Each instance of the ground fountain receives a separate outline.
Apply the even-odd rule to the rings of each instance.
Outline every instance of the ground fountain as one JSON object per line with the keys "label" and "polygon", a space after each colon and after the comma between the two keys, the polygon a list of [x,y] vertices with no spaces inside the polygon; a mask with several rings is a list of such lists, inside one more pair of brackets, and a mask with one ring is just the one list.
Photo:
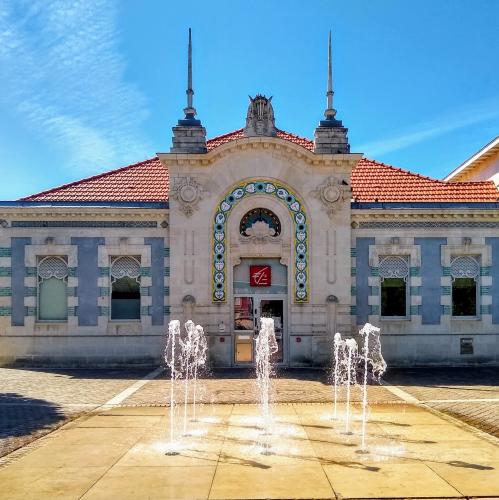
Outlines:
{"label": "ground fountain", "polygon": [[175,381],[179,376],[180,372],[180,368],[178,365],[178,356],[177,345],[180,335],[180,322],[177,320],[173,320],[169,322],[169,326],[164,358],[167,366],[170,371],[170,399],[169,403],[170,409],[170,439],[166,453],[168,455],[174,455],[178,453],[176,450],[178,443],[175,434],[176,429],[175,426]]}
{"label": "ground fountain", "polygon": [[[198,373],[207,366],[207,339],[202,327],[190,321],[185,322],[185,332],[181,333],[179,321],[170,321],[165,355],[165,360],[170,372],[170,433],[167,454],[176,455],[181,446],[180,436],[200,436],[208,431],[195,425],[189,430],[189,405],[191,404],[190,422],[206,423],[204,419],[198,419],[196,412],[198,393]],[[362,372],[362,410],[359,453],[366,453],[366,431],[368,416],[368,382],[378,381],[386,369],[386,364],[381,353],[380,329],[368,323],[358,332],[362,347],[352,338],[343,339],[339,332],[334,335],[332,350],[333,364],[332,376],[333,420],[338,418],[338,404],[340,397],[340,388],[345,386],[344,434],[352,436],[352,387],[357,386],[357,374]],[[278,347],[272,318],[260,318],[261,329],[255,339],[255,357],[257,400],[260,406],[259,426],[261,433],[258,439],[258,451],[266,456],[272,454],[271,437],[274,432],[281,432],[279,426],[275,424],[271,409],[271,378],[273,373],[272,358]],[[183,408],[177,399],[176,392],[183,391]],[[177,411],[183,409],[183,419],[177,422]],[[291,435],[296,430],[285,428],[282,433]],[[180,435],[177,428],[182,430]],[[176,387],[181,382],[180,388]]]}
{"label": "ground fountain", "polygon": [[272,372],[272,366],[271,357],[279,349],[275,335],[274,322],[273,318],[260,318],[261,328],[255,342],[256,381],[258,392],[258,396],[261,407],[263,423],[263,431],[266,438],[264,441],[262,454],[270,454],[270,447],[268,438],[271,434],[272,416],[270,410],[270,379]]}
{"label": "ground fountain", "polygon": [[353,337],[345,340],[346,352],[346,375],[345,379],[346,387],[346,402],[345,425],[345,434],[351,434],[350,427],[350,406],[351,384],[356,385],[356,369],[358,348],[357,343]]}
{"label": "ground fountain", "polygon": [[337,332],[334,336],[333,349],[333,353],[334,361],[332,378],[333,386],[333,398],[334,402],[333,411],[333,419],[337,419],[337,404],[339,387],[343,384],[345,371],[344,369],[345,361],[345,341],[341,339],[341,334]]}
{"label": "ground fountain", "polygon": [[184,389],[183,426],[183,436],[187,435],[188,408],[189,388],[189,384],[192,373],[194,359],[193,358],[193,349],[195,333],[196,328],[194,323],[190,320],[185,323],[185,335],[179,337],[180,349],[181,347],[180,354],[181,360],[180,364],[182,372],[182,376]]}
{"label": "ground fountain", "polygon": [[198,375],[200,370],[206,367],[208,348],[207,339],[202,326],[197,325],[195,329],[195,334],[193,340],[193,374],[192,378],[193,384],[192,422],[196,422],[197,387]]}
{"label": "ground fountain", "polygon": [[362,350],[363,372],[362,405],[361,453],[367,452],[365,435],[366,437],[367,409],[368,404],[367,395],[367,388],[369,368],[371,366],[371,376],[373,380],[378,381],[386,370],[387,366],[381,352],[380,329],[367,322],[359,332],[364,341]]}

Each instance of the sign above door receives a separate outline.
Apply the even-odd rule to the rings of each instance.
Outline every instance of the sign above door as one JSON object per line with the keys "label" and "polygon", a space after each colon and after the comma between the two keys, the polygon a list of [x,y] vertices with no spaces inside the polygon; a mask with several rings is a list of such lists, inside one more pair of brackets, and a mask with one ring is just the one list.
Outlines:
{"label": "sign above door", "polygon": [[271,286],[271,265],[250,265],[249,269],[250,273],[250,287],[266,287]]}

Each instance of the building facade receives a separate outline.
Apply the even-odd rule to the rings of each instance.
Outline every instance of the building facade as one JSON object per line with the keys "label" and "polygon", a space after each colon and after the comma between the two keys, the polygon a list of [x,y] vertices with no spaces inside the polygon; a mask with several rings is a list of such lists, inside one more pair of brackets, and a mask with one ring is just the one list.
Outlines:
{"label": "building facade", "polygon": [[[23,361],[68,365],[153,364],[161,361],[169,319],[192,320],[204,326],[208,335],[210,360],[214,367],[247,366],[253,363],[253,341],[262,315],[274,317],[279,343],[278,361],[285,366],[321,366],[329,361],[333,333],[355,336],[365,321],[381,327],[384,356],[390,365],[408,365],[498,363],[499,355],[499,191],[492,180],[435,180],[350,153],[346,129],[335,115],[330,69],[327,110],[311,140],[277,129],[271,99],[259,95],[250,99],[245,127],[209,140],[193,106],[192,76],[189,68],[188,101],[184,117],[173,129],[172,150],[138,163],[11,202],[2,202],[0,211],[0,364]],[[473,178],[468,165],[467,178]]]}

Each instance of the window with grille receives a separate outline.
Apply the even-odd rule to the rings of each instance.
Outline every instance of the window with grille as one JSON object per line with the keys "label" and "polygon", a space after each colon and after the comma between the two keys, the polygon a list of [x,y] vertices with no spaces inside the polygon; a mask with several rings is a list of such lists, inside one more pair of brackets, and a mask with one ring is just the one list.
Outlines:
{"label": "window with grille", "polygon": [[386,317],[407,317],[407,312],[408,292],[407,281],[409,274],[409,266],[407,258],[399,256],[385,256],[380,258],[379,268],[380,284],[381,316]]}
{"label": "window with grille", "polygon": [[452,315],[456,317],[475,317],[478,313],[477,309],[478,283],[480,272],[480,266],[477,258],[470,256],[460,256],[453,258],[451,265],[452,293]]}
{"label": "window with grille", "polygon": [[140,320],[140,261],[138,257],[126,256],[112,258],[111,271],[111,285],[112,289],[111,296],[111,320]]}
{"label": "window with grille", "polygon": [[38,319],[42,321],[66,321],[68,316],[67,299],[67,287],[68,267],[64,258],[59,256],[49,256],[39,260],[37,269],[38,291]]}

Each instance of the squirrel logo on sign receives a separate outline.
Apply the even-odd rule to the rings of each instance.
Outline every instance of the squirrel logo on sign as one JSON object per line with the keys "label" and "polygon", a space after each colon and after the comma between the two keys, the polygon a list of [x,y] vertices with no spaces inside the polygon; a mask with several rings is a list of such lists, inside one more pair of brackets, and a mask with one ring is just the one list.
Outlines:
{"label": "squirrel logo on sign", "polygon": [[250,286],[260,287],[267,286],[271,286],[271,267],[267,265],[261,266],[263,265],[256,265],[254,266],[250,266]]}

